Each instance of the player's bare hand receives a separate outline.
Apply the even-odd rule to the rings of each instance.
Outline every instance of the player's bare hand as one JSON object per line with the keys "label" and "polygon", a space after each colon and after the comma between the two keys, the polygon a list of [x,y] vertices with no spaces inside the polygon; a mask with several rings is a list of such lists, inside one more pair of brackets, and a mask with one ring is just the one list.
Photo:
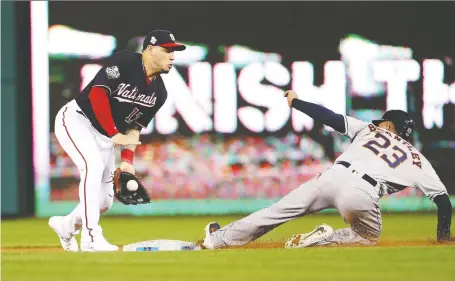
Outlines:
{"label": "player's bare hand", "polygon": [[135,170],[132,164],[128,163],[129,162],[122,161],[119,168],[120,168],[121,171],[130,173],[134,175],[135,175]]}
{"label": "player's bare hand", "polygon": [[291,90],[289,90],[285,92],[284,95],[287,98],[288,104],[291,108],[292,107],[292,103],[293,99],[298,98],[298,97],[295,91]]}
{"label": "player's bare hand", "polygon": [[115,144],[122,145],[138,145],[142,143],[138,141],[136,136],[132,135],[126,135],[119,133],[118,133],[111,138]]}

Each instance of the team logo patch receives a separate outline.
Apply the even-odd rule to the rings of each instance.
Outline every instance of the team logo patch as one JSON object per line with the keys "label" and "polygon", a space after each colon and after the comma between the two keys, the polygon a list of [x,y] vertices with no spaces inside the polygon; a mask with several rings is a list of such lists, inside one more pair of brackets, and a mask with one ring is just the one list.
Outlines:
{"label": "team logo patch", "polygon": [[175,38],[173,34],[170,34],[170,37],[172,41],[175,41]]}
{"label": "team logo patch", "polygon": [[157,42],[157,39],[153,36],[152,36],[150,41],[153,45],[154,44]]}
{"label": "team logo patch", "polygon": [[107,75],[109,79],[116,79],[120,77],[120,75],[119,70],[117,66],[110,66],[112,67],[107,67],[106,70]]}

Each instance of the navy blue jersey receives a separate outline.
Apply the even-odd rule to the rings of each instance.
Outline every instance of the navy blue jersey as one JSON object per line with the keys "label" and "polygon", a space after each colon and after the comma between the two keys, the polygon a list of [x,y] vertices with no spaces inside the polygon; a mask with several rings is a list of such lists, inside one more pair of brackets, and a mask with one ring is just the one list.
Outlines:
{"label": "navy blue jersey", "polygon": [[157,75],[149,85],[147,79],[143,65],[141,54],[129,51],[121,51],[109,58],[93,79],[82,91],[80,95],[76,97],[76,101],[83,112],[97,131],[106,136],[108,135],[96,118],[88,96],[93,87],[101,87],[106,89],[109,95],[109,99],[112,115],[116,128],[122,133],[126,133],[127,130],[137,127],[147,127],[149,123],[165,102],[167,98],[167,91],[160,75]]}

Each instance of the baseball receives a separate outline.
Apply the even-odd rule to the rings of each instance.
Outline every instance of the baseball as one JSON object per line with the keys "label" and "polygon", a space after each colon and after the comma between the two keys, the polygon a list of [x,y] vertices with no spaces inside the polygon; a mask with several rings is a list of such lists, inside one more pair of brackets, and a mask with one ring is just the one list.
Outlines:
{"label": "baseball", "polygon": [[129,180],[126,185],[126,186],[129,191],[133,191],[132,192],[137,190],[138,189],[138,185],[137,181],[133,180]]}

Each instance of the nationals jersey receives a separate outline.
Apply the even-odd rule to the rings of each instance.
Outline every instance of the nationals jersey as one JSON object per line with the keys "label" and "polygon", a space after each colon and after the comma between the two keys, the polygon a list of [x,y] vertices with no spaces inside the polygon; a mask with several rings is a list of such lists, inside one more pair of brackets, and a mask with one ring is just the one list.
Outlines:
{"label": "nationals jersey", "polygon": [[142,62],[142,55],[131,51],[121,51],[109,58],[90,83],[83,89],[81,94],[76,99],[76,101],[83,112],[97,131],[106,136],[108,135],[97,120],[89,99],[89,94],[93,86],[108,89],[111,112],[116,128],[122,133],[126,133],[127,130],[137,126],[146,127],[165,102],[167,98],[167,91],[160,74],[151,82],[147,83],[147,79]]}
{"label": "nationals jersey", "polygon": [[338,157],[336,161],[343,161],[351,163],[352,168],[362,173],[366,173],[378,182],[377,191],[381,197],[386,194],[391,194],[402,190],[408,187],[412,187],[420,189],[423,193],[431,199],[439,195],[447,194],[447,190],[436,173],[429,161],[412,145],[399,136],[393,133],[369,123],[351,117],[345,116],[345,124],[346,132],[341,132],[351,140],[351,144],[345,152]]}

